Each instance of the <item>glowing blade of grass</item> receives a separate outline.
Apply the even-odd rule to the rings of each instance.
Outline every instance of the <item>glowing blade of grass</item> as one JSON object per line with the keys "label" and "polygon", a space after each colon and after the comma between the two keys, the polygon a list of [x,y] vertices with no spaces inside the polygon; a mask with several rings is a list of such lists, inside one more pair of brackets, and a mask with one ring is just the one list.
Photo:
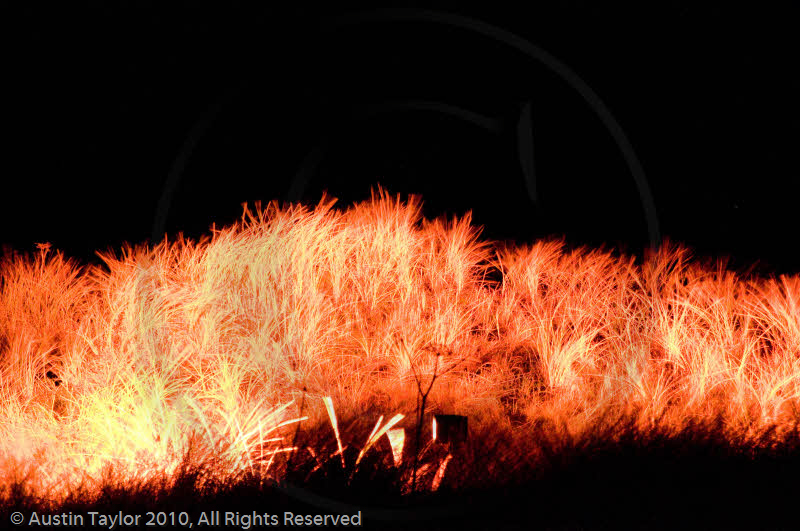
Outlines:
{"label": "glowing blade of grass", "polygon": [[371,441],[377,432],[381,424],[384,417],[385,416],[381,415],[375,425],[372,431],[368,437],[366,442],[365,445],[369,445]]}
{"label": "glowing blade of grass", "polygon": [[341,459],[342,468],[345,469],[345,464],[342,445],[338,429],[338,424],[331,396],[327,396],[322,398],[325,404],[331,424],[334,430],[339,452]]}
{"label": "glowing blade of grass", "polygon": [[383,428],[378,429],[383,418],[383,416],[381,416],[372,433],[362,449],[356,462],[356,466],[357,466],[370,447],[382,436],[390,429],[404,418],[404,414],[398,414],[391,418]]}
{"label": "glowing blade of grass", "polygon": [[448,454],[442,462],[439,467],[433,479],[431,488],[435,492],[439,487],[443,478],[448,464],[452,458],[452,454]]}
{"label": "glowing blade of grass", "polygon": [[387,437],[389,440],[393,455],[395,466],[399,466],[401,464],[404,445],[405,437],[405,430],[401,427],[396,429],[387,430]]}

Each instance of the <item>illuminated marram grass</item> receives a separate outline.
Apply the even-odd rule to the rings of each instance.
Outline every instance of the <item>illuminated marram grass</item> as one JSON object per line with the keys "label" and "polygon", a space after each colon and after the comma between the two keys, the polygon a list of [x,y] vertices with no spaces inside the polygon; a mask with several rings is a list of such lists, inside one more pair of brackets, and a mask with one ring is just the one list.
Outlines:
{"label": "illuminated marram grass", "polygon": [[[412,196],[405,204],[381,191],[370,200],[340,211],[325,197],[315,209],[294,205],[245,208],[241,221],[197,242],[179,238],[153,246],[124,247],[120,256],[102,254],[106,266],[80,266],[44,244],[34,256],[7,254],[2,265],[0,292],[0,477],[8,497],[23,479],[27,495],[56,503],[76,490],[89,497],[111,470],[121,483],[174,475],[192,454],[195,463],[212,463],[201,476],[210,482],[246,475],[279,481],[291,466],[303,463],[309,474],[334,467],[395,467],[401,460],[388,444],[368,435],[370,427],[398,438],[397,427],[406,427],[406,447],[412,449],[420,388],[436,374],[425,411],[467,415],[473,439],[489,432],[521,438],[548,426],[547,438],[616,437],[613,428],[622,419],[638,433],[676,433],[707,422],[722,439],[774,447],[794,433],[800,413],[800,276],[768,278],[738,275],[719,264],[696,264],[685,247],[668,244],[641,260],[600,250],[567,248],[561,241],[542,241],[512,249],[481,241],[467,214],[462,220],[422,220],[420,202]],[[433,481],[459,485],[455,455],[424,463],[429,470],[442,470]],[[531,441],[518,458],[534,462],[538,446]],[[317,432],[316,446],[297,434]],[[453,459],[447,474],[440,465]]]}

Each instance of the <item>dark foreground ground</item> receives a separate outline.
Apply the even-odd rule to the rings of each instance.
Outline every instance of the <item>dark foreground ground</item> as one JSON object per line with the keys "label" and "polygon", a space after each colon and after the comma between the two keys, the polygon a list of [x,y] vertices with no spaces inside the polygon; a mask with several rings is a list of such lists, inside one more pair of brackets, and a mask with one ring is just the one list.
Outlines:
{"label": "dark foreground ground", "polygon": [[[441,488],[434,493],[400,497],[397,473],[385,465],[379,452],[364,461],[349,482],[337,458],[309,476],[311,463],[297,463],[284,484],[263,484],[245,477],[236,483],[203,489],[196,486],[203,469],[186,466],[176,486],[165,489],[155,483],[135,485],[110,485],[90,501],[79,493],[61,507],[46,508],[20,490],[4,493],[0,528],[13,528],[9,518],[17,510],[26,518],[20,527],[28,527],[31,513],[85,515],[84,528],[104,528],[90,525],[88,513],[141,515],[139,528],[180,528],[170,523],[169,514],[185,512],[194,529],[249,529],[299,527],[284,520],[286,511],[296,515],[361,514],[361,528],[394,530],[487,529],[800,529],[800,446],[796,432],[779,446],[734,447],[709,433],[687,431],[673,436],[623,437],[613,443],[594,440],[560,442],[560,448],[540,444],[543,457],[533,467],[520,452],[521,446],[495,444],[491,449],[474,442],[459,466],[455,459]],[[166,513],[167,524],[147,526],[148,511]],[[246,521],[252,513],[275,515],[264,522]],[[487,484],[503,486],[479,488],[482,476]],[[220,516],[219,526],[211,516],[216,510]],[[138,528],[118,525],[113,529]]]}

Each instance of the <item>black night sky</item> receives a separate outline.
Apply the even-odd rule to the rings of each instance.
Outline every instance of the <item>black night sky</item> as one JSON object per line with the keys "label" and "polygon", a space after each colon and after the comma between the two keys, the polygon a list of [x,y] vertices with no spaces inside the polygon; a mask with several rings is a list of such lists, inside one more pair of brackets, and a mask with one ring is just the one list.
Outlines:
{"label": "black night sky", "polygon": [[11,44],[5,52],[3,129],[1,242],[21,251],[35,251],[34,243],[44,241],[85,262],[96,251],[149,240],[165,231],[195,237],[240,218],[242,201],[301,200],[313,205],[325,189],[343,205],[369,197],[370,187],[379,183],[394,194],[421,194],[428,218],[471,211],[486,238],[524,242],[548,235],[565,235],[570,243],[621,247],[637,252],[657,234],[711,256],[732,255],[735,267],[757,260],[775,272],[800,272],[798,197],[800,117],[800,67],[796,12],[777,7],[700,6],[680,1],[628,5],[573,1],[544,6],[478,8],[451,1],[374,12],[357,6],[320,9],[301,2],[286,7],[264,2],[75,2],[28,6],[4,16]]}

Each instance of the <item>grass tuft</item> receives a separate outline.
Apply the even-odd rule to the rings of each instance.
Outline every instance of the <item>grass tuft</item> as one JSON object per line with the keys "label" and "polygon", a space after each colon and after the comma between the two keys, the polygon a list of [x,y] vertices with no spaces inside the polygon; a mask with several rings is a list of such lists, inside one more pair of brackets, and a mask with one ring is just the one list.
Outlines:
{"label": "grass tuft", "polygon": [[[239,507],[268,492],[276,507],[313,506],[319,496],[369,508],[378,520],[381,507],[413,507],[431,515],[455,499],[473,506],[535,499],[536,522],[556,526],[564,518],[582,526],[592,516],[614,526],[637,514],[643,527],[671,521],[669,514],[696,509],[723,521],[717,501],[726,496],[745,514],[761,513],[761,520],[730,519],[767,525],[779,521],[783,509],[755,510],[770,500],[788,500],[798,489],[786,479],[797,470],[800,394],[800,276],[767,277],[730,271],[724,264],[694,260],[689,249],[670,242],[641,258],[589,248],[570,248],[555,239],[512,248],[482,241],[470,218],[425,221],[418,198],[401,201],[380,189],[370,199],[341,212],[327,196],[313,209],[298,205],[245,207],[241,221],[194,242],[181,237],[100,254],[105,266],[82,266],[42,243],[35,254],[7,253],[0,263],[0,498],[4,511],[122,510],[142,506],[194,510],[199,500]],[[430,439],[430,422],[439,412],[469,417],[469,445],[456,453]],[[531,501],[506,512],[525,519]]]}

